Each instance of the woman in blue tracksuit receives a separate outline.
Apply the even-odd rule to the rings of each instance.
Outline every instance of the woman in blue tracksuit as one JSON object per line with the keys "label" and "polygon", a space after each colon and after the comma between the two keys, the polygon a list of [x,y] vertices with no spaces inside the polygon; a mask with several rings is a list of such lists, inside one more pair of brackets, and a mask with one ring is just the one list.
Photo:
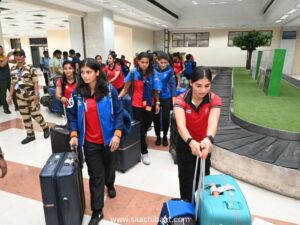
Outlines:
{"label": "woman in blue tracksuit", "polygon": [[81,72],[77,89],[72,94],[73,101],[69,101],[69,105],[67,109],[67,115],[70,128],[70,145],[79,145],[79,149],[83,148],[90,178],[89,182],[91,197],[91,206],[93,213],[89,225],[97,225],[103,217],[102,209],[104,205],[104,185],[106,185],[108,190],[108,196],[112,198],[116,196],[116,192],[114,188],[116,159],[115,161],[115,152],[118,148],[122,134],[123,124],[123,108],[118,98],[118,94],[115,88],[108,84],[104,75],[98,64],[94,59],[89,58],[81,61]]}
{"label": "woman in blue tracksuit", "polygon": [[[167,136],[169,128],[170,120],[170,112],[172,108],[173,102],[173,97],[175,100],[176,94],[176,83],[173,69],[168,65],[169,59],[168,55],[164,52],[158,53],[157,62],[155,68],[155,72],[157,73],[162,84],[162,88],[159,96],[162,115],[163,135],[163,145],[168,147],[168,141]],[[161,131],[160,114],[155,114],[154,112],[153,119],[155,129],[155,133],[157,138],[155,144],[160,145],[161,143],[161,137],[160,135]]]}

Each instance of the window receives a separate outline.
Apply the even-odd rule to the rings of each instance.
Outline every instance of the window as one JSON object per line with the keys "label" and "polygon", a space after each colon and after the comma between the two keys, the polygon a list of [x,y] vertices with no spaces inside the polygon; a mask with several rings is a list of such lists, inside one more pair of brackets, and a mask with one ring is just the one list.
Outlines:
{"label": "window", "polygon": [[228,35],[228,46],[235,46],[233,44],[233,40],[234,38],[239,36],[242,35],[242,32],[237,31],[235,32],[229,32]]}
{"label": "window", "polygon": [[182,34],[175,33],[177,34],[173,34],[172,37],[173,48],[174,47],[184,47],[184,36],[183,32]]}
{"label": "window", "polygon": [[[233,43],[233,39],[238,36],[243,35],[245,35],[249,33],[249,31],[232,31],[228,33],[228,45],[229,47],[233,47],[234,46]],[[272,35],[272,31],[268,30],[264,30],[262,31],[258,31],[264,34],[267,34]],[[271,46],[272,39],[265,45],[266,46]]]}
{"label": "window", "polygon": [[30,38],[29,41],[30,41],[30,45],[47,45],[47,38]]}
{"label": "window", "polygon": [[21,48],[21,43],[20,39],[10,39],[11,47],[11,49],[14,49]]}
{"label": "window", "polygon": [[208,32],[204,32],[202,33],[173,33],[172,36],[172,46],[175,47],[208,47],[209,43],[209,34]]}

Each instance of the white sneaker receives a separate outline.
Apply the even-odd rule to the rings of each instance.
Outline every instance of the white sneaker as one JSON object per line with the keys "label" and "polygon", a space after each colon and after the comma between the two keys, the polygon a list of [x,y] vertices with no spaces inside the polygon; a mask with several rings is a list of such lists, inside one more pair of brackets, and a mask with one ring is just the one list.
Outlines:
{"label": "white sneaker", "polygon": [[142,154],[142,158],[141,156],[142,159],[142,162],[146,165],[150,165],[151,163],[148,153],[146,154]]}

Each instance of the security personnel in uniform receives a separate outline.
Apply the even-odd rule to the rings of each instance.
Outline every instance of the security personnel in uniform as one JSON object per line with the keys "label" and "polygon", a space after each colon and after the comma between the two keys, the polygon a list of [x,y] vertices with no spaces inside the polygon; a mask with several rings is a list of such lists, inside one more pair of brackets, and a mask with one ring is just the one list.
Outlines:
{"label": "security personnel in uniform", "polygon": [[8,103],[10,104],[14,91],[16,91],[17,99],[19,108],[27,134],[27,137],[20,143],[25,144],[35,140],[35,134],[33,129],[32,118],[36,120],[43,129],[44,134],[44,138],[49,138],[49,128],[43,117],[40,112],[39,95],[39,91],[38,78],[35,69],[30,65],[26,65],[25,60],[25,54],[24,50],[17,48],[13,53],[15,57],[17,64],[11,68],[11,82],[10,91],[8,99]]}

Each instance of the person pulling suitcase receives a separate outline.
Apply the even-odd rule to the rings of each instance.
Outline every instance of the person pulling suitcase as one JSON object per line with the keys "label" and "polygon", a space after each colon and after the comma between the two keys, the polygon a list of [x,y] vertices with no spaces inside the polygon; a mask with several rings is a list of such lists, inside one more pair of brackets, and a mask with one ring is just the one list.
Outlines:
{"label": "person pulling suitcase", "polygon": [[[72,93],[73,104],[68,106],[66,110],[70,129],[70,145],[78,145],[80,150],[83,148],[90,178],[89,185],[91,196],[91,208],[93,212],[89,225],[97,225],[103,219],[104,195],[104,187],[106,184],[108,191],[108,196],[113,198],[117,195],[114,187],[116,164],[116,151],[119,147],[121,137],[123,128],[123,108],[115,88],[111,86],[109,91],[108,83],[99,66],[94,59],[89,58],[81,61],[81,74],[79,77],[78,89]],[[113,116],[111,112],[113,108]]]}

